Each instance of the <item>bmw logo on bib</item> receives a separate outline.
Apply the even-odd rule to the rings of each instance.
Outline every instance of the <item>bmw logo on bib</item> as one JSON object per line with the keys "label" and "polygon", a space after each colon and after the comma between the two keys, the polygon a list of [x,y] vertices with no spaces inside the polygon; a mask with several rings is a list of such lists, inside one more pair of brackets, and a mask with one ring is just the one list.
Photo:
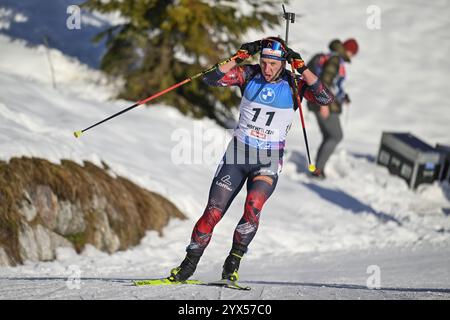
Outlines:
{"label": "bmw logo on bib", "polygon": [[272,88],[268,87],[266,87],[262,89],[259,95],[260,98],[263,103],[268,104],[272,103],[274,101],[275,97],[275,92]]}

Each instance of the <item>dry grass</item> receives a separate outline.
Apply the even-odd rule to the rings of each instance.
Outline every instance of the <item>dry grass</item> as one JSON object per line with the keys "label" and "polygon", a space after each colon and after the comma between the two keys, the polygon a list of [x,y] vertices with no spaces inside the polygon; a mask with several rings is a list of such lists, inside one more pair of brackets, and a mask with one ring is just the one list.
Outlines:
{"label": "dry grass", "polygon": [[[159,195],[142,188],[122,177],[112,178],[106,171],[107,165],[103,163],[103,169],[89,162],[84,162],[84,167],[70,160],[62,160],[60,166],[43,159],[22,157],[10,159],[9,164],[0,160],[0,243],[14,263],[22,263],[18,249],[18,231],[22,218],[19,212],[20,205],[24,200],[25,191],[30,192],[40,185],[49,186],[59,201],[64,200],[79,205],[82,209],[87,227],[84,233],[70,235],[66,237],[80,252],[86,243],[92,243],[92,238],[95,230],[97,215],[95,210],[105,210],[110,226],[118,236],[120,240],[120,249],[124,249],[137,244],[144,235],[146,230],[155,230],[161,233],[162,228],[168,223],[169,219],[175,217],[181,219],[186,218],[174,205]],[[106,200],[106,207],[97,209],[92,203],[95,196]],[[39,223],[39,213],[35,220],[30,224]]]}

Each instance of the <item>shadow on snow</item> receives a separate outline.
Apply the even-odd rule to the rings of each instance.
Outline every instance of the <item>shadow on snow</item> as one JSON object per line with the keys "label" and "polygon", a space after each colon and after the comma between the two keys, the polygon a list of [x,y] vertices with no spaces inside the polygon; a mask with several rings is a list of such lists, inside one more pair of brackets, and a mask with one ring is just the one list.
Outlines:
{"label": "shadow on snow", "polygon": [[[384,223],[391,221],[395,223],[399,226],[403,225],[398,219],[384,212],[374,210],[371,206],[365,204],[356,198],[341,190],[334,189],[323,187],[325,181],[320,183],[320,185],[313,182],[310,183],[302,182],[305,186],[325,200],[338,206],[355,214],[371,214]],[[308,161],[302,153],[294,151],[290,156],[289,160],[296,165],[296,171],[299,173],[309,174],[306,168],[308,167]],[[367,158],[369,156],[365,155],[363,156]]]}
{"label": "shadow on snow", "polygon": [[[297,286],[306,287],[329,288],[341,289],[386,291],[405,292],[419,292],[442,293],[450,293],[450,288],[413,288],[391,287],[382,287],[379,289],[369,289],[367,286],[350,284],[322,283],[300,282],[270,281],[254,281],[251,280],[247,281],[241,281],[240,283],[261,285],[282,286]],[[67,281],[67,277],[2,277],[0,280],[21,281]],[[91,277],[82,277],[80,281],[99,281],[123,283],[127,283],[136,280],[144,280],[147,278],[113,278]]]}

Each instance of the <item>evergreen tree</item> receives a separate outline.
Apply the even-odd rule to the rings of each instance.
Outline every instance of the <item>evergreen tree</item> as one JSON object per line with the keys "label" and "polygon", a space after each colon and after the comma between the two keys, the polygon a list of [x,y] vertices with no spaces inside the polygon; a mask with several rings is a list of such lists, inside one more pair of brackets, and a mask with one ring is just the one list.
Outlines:
{"label": "evergreen tree", "polygon": [[[184,79],[233,54],[241,44],[242,37],[249,29],[262,30],[266,27],[272,28],[280,22],[280,2],[267,0],[223,0],[170,0],[166,1],[152,0],[88,0],[82,5],[86,8],[104,13],[119,12],[128,22],[110,28],[96,36],[97,40],[107,37],[107,50],[101,61],[101,69],[112,75],[123,77],[126,83],[119,97],[135,101],[143,99]],[[197,117],[207,116],[223,124],[223,120],[230,116],[230,109],[238,105],[239,99],[236,91],[208,87],[200,80],[196,80],[158,98],[154,103],[164,102],[176,107],[184,113]],[[244,38],[244,42],[257,40]]]}

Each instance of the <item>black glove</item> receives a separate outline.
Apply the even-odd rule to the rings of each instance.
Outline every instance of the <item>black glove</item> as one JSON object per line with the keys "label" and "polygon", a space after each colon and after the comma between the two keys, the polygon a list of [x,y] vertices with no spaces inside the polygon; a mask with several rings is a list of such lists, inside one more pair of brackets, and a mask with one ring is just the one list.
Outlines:
{"label": "black glove", "polygon": [[302,74],[307,68],[304,61],[299,53],[292,50],[293,49],[287,48],[287,51],[284,57],[288,62],[289,63],[293,65],[294,69],[295,69],[300,73],[298,74]]}
{"label": "black glove", "polygon": [[235,60],[238,64],[245,60],[251,56],[259,52],[261,48],[261,40],[257,40],[257,41],[242,44],[240,48],[236,53],[239,57]]}
{"label": "black glove", "polygon": [[345,103],[350,104],[351,102],[351,101],[348,94],[345,94],[343,101]]}
{"label": "black glove", "polygon": [[245,43],[241,45],[240,50],[244,50],[248,52],[248,54],[252,56],[253,55],[257,53],[261,50],[261,40],[258,40],[253,42],[247,43]]}

